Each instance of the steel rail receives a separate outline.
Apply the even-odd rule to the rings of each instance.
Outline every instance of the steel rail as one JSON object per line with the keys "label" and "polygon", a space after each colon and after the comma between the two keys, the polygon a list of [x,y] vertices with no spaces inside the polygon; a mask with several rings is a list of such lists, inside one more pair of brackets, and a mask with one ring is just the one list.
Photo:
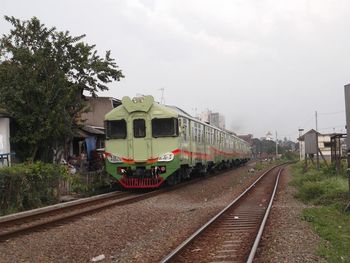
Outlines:
{"label": "steel rail", "polygon": [[[91,207],[86,207],[82,209],[77,208],[82,204],[71,205],[70,208],[78,210],[71,212],[61,212],[64,214],[61,216],[52,216],[51,219],[49,214],[48,217],[49,219],[45,220],[41,219],[36,222],[35,221],[23,226],[15,227],[8,231],[0,232],[0,240],[8,239],[9,237],[20,234],[24,232],[51,225],[58,222],[62,221],[79,216],[81,216],[95,212],[113,206],[118,205],[122,205],[132,203],[146,198],[160,193],[157,191],[141,194],[128,196],[115,200],[110,201],[106,201],[101,204],[96,204]],[[44,212],[43,214],[55,213],[59,213],[61,209],[64,210],[68,207],[58,208],[49,212]],[[13,221],[9,220],[0,224],[13,224],[11,223],[21,220],[19,219],[13,219]],[[29,219],[32,215],[28,215],[25,219]],[[35,217],[41,214],[36,214],[32,216]],[[83,205],[88,204],[88,202],[84,202]],[[96,200],[90,201],[95,202]]]}
{"label": "steel rail", "polygon": [[251,250],[249,256],[247,260],[247,263],[252,263],[254,259],[256,252],[266,224],[273,202],[275,195],[276,194],[279,181],[280,174],[282,173],[284,168],[280,168],[280,169],[277,176],[273,192],[267,209],[265,213],[264,217],[262,221],[257,235]]}
{"label": "steel rail", "polygon": [[240,201],[242,197],[246,195],[246,193],[250,191],[264,176],[270,172],[283,164],[281,164],[273,167],[267,170],[244,191],[228,205],[221,211],[196,231],[188,238],[184,241],[170,253],[159,262],[162,263],[167,263],[169,262],[181,251],[190,243],[197,237],[213,223],[222,215],[229,209]]}
{"label": "steel rail", "polygon": [[109,199],[115,197],[126,194],[126,192],[114,192],[112,193],[108,193],[90,197],[84,198],[79,199],[67,202],[57,204],[35,209],[30,210],[12,214],[3,216],[0,217],[0,225],[4,223],[11,222],[22,219],[25,219],[29,217],[41,215],[51,212],[53,212],[62,209],[72,207],[89,203],[96,201],[101,201],[105,199]]}
{"label": "steel rail", "polygon": [[[32,218],[37,218],[41,216],[47,216],[48,220],[41,218],[38,220],[34,220],[31,222],[26,222],[27,225],[23,227],[18,227],[6,232],[0,232],[0,241],[21,233],[21,232],[25,232],[50,225],[62,221],[79,216],[85,215],[110,207],[117,205],[123,205],[141,200],[165,192],[172,191],[185,186],[193,184],[201,180],[224,174],[229,171],[223,171],[214,175],[206,177],[202,177],[175,185],[170,188],[160,188],[160,189],[142,194],[133,195],[130,192],[118,192],[108,193],[90,197],[53,205],[13,214],[0,217],[0,228],[4,229],[7,224],[16,224],[16,222],[21,221],[29,220]],[[101,204],[95,204],[91,207],[86,207],[79,210],[78,206],[85,206],[100,202],[104,202]],[[132,195],[120,198],[116,200],[107,201],[116,197],[124,196],[125,195]],[[67,213],[62,216],[51,216],[55,213]],[[69,209],[78,209],[74,212],[63,212]],[[20,222],[22,225],[26,223]]]}

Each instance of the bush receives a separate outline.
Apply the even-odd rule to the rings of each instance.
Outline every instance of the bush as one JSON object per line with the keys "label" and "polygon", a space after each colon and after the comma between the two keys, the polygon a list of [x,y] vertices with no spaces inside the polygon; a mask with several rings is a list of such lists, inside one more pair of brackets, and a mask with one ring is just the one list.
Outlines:
{"label": "bush", "polygon": [[282,155],[282,159],[286,161],[294,161],[298,160],[299,156],[296,152],[288,151],[287,151],[283,154]]}
{"label": "bush", "polygon": [[67,176],[67,170],[63,167],[58,165],[48,164],[40,162],[35,163],[31,164],[24,163],[10,167],[0,168],[0,206],[1,214],[5,214],[11,212],[16,212],[31,209],[58,202],[59,198],[59,180]]}
{"label": "bush", "polygon": [[325,191],[318,182],[306,182],[300,187],[300,191],[299,192],[296,196],[302,200],[305,201],[310,201],[319,199],[325,192]]}
{"label": "bush", "polygon": [[324,175],[329,176],[336,176],[337,174],[336,166],[333,164],[327,166],[325,165],[321,165],[321,171]]}
{"label": "bush", "polygon": [[296,197],[297,197],[304,201],[319,205],[320,204],[331,204],[337,202],[342,202],[346,201],[346,196],[348,191],[347,186],[348,188],[347,178],[344,177],[335,173],[335,168],[331,166],[323,167],[319,172],[315,169],[310,169],[303,173],[303,165],[299,163],[292,166],[294,178],[291,184],[297,187],[299,191]]}
{"label": "bush", "polygon": [[294,186],[300,187],[309,182],[312,183],[320,181],[322,181],[325,177],[324,175],[314,170],[312,170],[306,173],[301,173],[293,172],[295,175],[292,182],[290,183]]}
{"label": "bush", "polygon": [[337,174],[335,167],[329,166],[324,166],[318,171],[311,167],[305,173],[303,170],[303,163],[293,164],[293,179],[292,184],[296,186],[298,190],[297,197],[304,201],[318,206],[304,210],[301,218],[311,224],[318,235],[328,242],[321,243],[317,252],[328,262],[350,262],[350,251],[349,253],[350,237],[348,234],[350,230],[350,213],[344,211],[344,207],[348,202],[348,179],[342,174]]}
{"label": "bush", "polygon": [[297,187],[300,192],[295,196],[306,202],[310,202],[317,205],[324,204],[331,204],[337,202],[343,202],[346,200],[347,188],[347,179],[342,176],[337,176],[333,167],[324,167],[319,171],[313,169],[309,169],[305,174],[302,170],[303,165],[297,164],[293,166],[293,173],[294,177],[291,184]]}

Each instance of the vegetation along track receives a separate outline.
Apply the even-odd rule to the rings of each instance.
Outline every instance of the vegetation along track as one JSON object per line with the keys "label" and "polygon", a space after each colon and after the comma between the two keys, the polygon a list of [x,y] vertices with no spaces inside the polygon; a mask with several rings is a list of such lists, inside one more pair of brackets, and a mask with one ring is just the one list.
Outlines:
{"label": "vegetation along track", "polygon": [[170,262],[252,262],[272,204],[277,187],[280,175],[283,169],[277,166],[275,166],[264,173],[248,188],[238,197],[233,201],[223,210],[204,225],[162,260],[161,263]]}
{"label": "vegetation along track", "polygon": [[58,222],[95,212],[115,205],[122,205],[138,201],[160,193],[157,191],[143,193],[117,192],[109,193],[73,201],[50,206],[1,217],[0,218],[0,241],[4,240],[19,234],[40,228],[52,225]]}
{"label": "vegetation along track", "polygon": [[[171,191],[184,186],[195,183],[204,178],[196,178],[190,181],[186,181],[174,186],[163,188],[149,192],[120,192],[120,191],[111,193],[103,194],[91,197],[45,207],[18,213],[0,217],[0,241],[2,241],[23,233],[27,233],[41,228],[51,226],[62,221],[93,213],[112,206],[119,205],[124,205],[130,203],[139,201],[167,191]],[[216,174],[216,176],[222,173],[228,171],[223,171]]]}
{"label": "vegetation along track", "polygon": [[181,187],[195,183],[203,179],[207,179],[213,176],[219,176],[219,175],[229,171],[230,170],[224,170],[215,173],[215,175],[209,175],[205,177],[198,177],[188,181],[181,182],[180,184],[170,187],[165,187],[149,192],[119,192],[108,193],[64,203],[54,205],[27,211],[0,217],[0,242],[21,234],[40,229],[46,227],[53,226],[66,220],[71,220],[81,216],[90,214],[112,206],[123,205],[139,201],[164,192],[175,190]]}

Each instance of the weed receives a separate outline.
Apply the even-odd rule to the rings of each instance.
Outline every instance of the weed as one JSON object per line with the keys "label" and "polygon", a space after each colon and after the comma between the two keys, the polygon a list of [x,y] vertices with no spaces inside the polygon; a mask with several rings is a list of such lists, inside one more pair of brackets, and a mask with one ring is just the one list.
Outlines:
{"label": "weed", "polygon": [[315,232],[321,237],[328,242],[320,245],[318,253],[325,258],[327,262],[350,262],[350,213],[343,212],[344,206],[348,201],[348,179],[342,174],[337,174],[335,168],[331,166],[327,167],[321,167],[320,172],[312,168],[303,173],[303,164],[299,163],[292,166],[293,179],[291,184],[295,186],[298,190],[296,197],[305,202],[317,205],[317,207],[305,209],[300,217],[311,224]]}

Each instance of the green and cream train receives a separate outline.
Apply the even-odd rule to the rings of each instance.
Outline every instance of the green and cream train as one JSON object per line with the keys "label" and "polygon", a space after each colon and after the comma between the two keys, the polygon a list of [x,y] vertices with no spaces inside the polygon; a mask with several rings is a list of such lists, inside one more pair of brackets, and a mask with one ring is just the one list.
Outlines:
{"label": "green and cream train", "polygon": [[228,132],[206,123],[202,122],[176,107],[163,105],[155,102],[153,96],[144,96],[135,98],[123,97],[121,105],[114,109],[105,116],[106,136],[105,154],[106,158],[106,169],[108,173],[118,180],[124,188],[157,188],[165,182],[172,185],[197,174],[204,174],[214,169],[222,169],[243,164],[249,160],[250,154],[250,147],[247,142]]}

